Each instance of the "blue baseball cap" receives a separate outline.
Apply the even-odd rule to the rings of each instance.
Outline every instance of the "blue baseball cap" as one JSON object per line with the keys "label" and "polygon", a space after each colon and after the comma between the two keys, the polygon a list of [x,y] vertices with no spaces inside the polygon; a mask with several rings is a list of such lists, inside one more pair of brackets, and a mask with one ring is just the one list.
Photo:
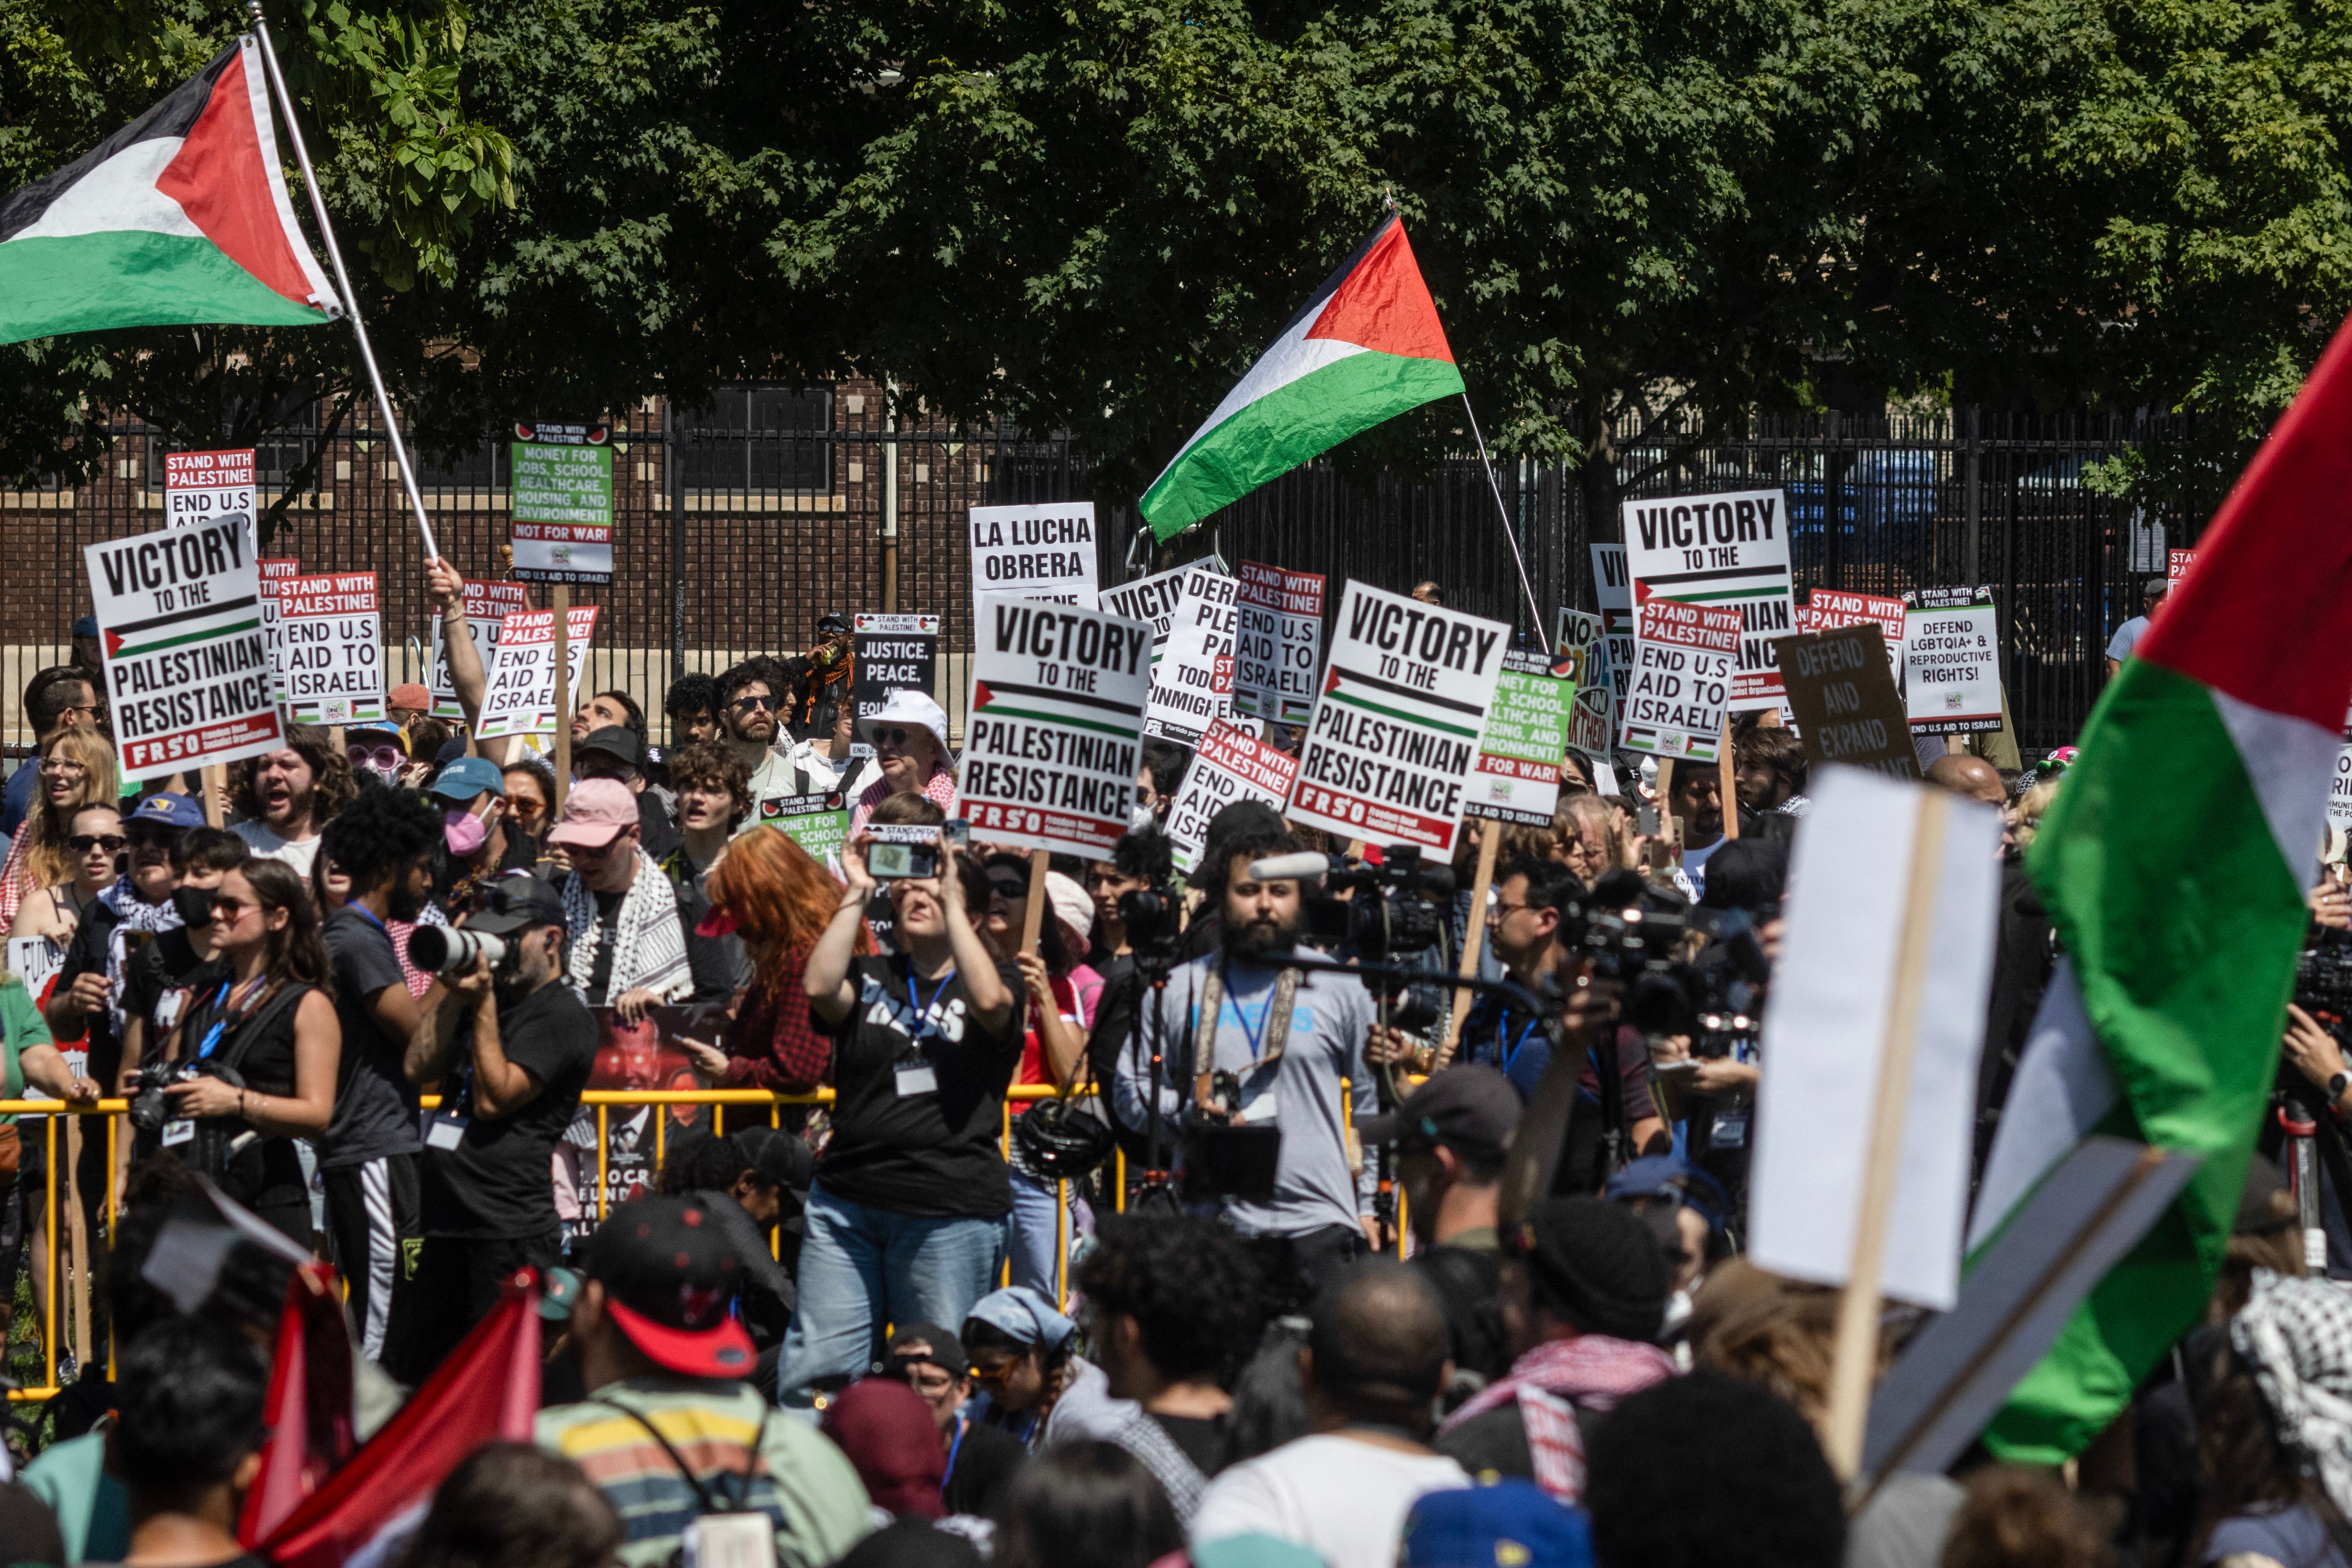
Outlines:
{"label": "blue baseball cap", "polygon": [[76,619],[72,624],[70,635],[75,637],[97,637],[100,635],[100,625],[95,616],[85,616]]}
{"label": "blue baseball cap", "polygon": [[206,822],[203,809],[194,798],[187,795],[169,793],[159,793],[145,798],[127,818],[126,822],[148,822],[180,829],[205,826]]}
{"label": "blue baseball cap", "polygon": [[485,792],[499,795],[503,790],[503,773],[497,764],[481,756],[461,756],[446,764],[430,786],[430,793],[454,802],[467,802]]}
{"label": "blue baseball cap", "polygon": [[1424,1494],[1414,1505],[1404,1527],[1400,1568],[1591,1568],[1595,1562],[1589,1515],[1557,1501],[1530,1481],[1512,1479],[1488,1485]]}

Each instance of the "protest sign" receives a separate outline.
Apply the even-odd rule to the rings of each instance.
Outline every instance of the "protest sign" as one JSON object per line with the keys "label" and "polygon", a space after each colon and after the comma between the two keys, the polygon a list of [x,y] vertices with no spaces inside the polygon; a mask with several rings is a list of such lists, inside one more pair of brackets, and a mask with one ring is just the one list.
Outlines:
{"label": "protest sign", "polygon": [[849,837],[849,813],[843,791],[802,795],[767,795],[757,800],[752,825],[774,827],[786,834],[819,863],[834,865]]}
{"label": "protest sign", "polygon": [[[477,735],[483,741],[510,735],[553,734],[559,715],[553,684],[554,611],[517,611],[505,616],[497,644],[497,660],[488,670],[487,693]],[[567,619],[570,699],[560,712],[565,720],[575,710],[586,669],[586,654],[596,623],[597,606],[571,608]]]}
{"label": "protest sign", "polygon": [[1742,621],[1736,673],[1727,701],[1731,711],[1777,710],[1781,700],[1780,681],[1773,660],[1772,641],[1795,630],[1785,496],[1779,489],[1699,496],[1624,500],[1622,506],[1623,538],[1636,605],[1654,596],[1738,610]]}
{"label": "protest sign", "polygon": [[1321,574],[1293,572],[1244,560],[1238,563],[1233,710],[1244,716],[1287,724],[1304,724],[1312,713],[1321,647],[1325,580]]}
{"label": "protest sign", "polygon": [[973,507],[968,515],[975,626],[985,596],[994,595],[1092,608],[1097,605],[1097,552],[1095,508],[1091,500],[1013,506]]}
{"label": "protest sign", "polygon": [[1381,844],[1410,844],[1450,857],[1458,834],[1465,792],[1487,710],[1493,702],[1510,630],[1507,626],[1351,582],[1346,584],[1330,659],[1309,721],[1286,816],[1340,836]]}
{"label": "protest sign", "polygon": [[85,566],[101,636],[103,669],[123,779],[134,782],[278,750],[283,741],[260,609],[259,574],[246,522],[205,522],[84,547]]}
{"label": "protest sign", "polygon": [[1288,797],[1297,769],[1297,760],[1271,747],[1227,720],[1213,721],[1198,746],[1165,823],[1177,867],[1188,874],[1194,868],[1203,845],[1207,825],[1218,811],[1238,800],[1255,799],[1280,810]]}
{"label": "protest sign", "polygon": [[[486,676],[494,668],[496,649],[506,616],[528,608],[528,591],[522,583],[467,580],[464,591],[466,618]],[[432,627],[433,663],[430,679],[433,717],[462,720],[464,716],[448,664],[441,618],[435,616]]]}
{"label": "protest sign", "polygon": [[1918,779],[1919,767],[1912,733],[1890,668],[1879,656],[1885,638],[1877,625],[1866,624],[1781,638],[1778,662],[1806,756],[1814,768],[1838,763],[1903,779]]}
{"label": "protest sign", "polygon": [[[595,1151],[558,1142],[559,1157],[577,1160],[582,1217],[566,1223],[567,1237],[578,1240],[595,1231],[599,1215],[625,1202],[651,1195],[665,1147],[675,1148],[677,1140],[709,1127],[711,1106],[701,1104],[614,1105],[605,1130],[601,1193]],[[636,1024],[625,1023],[614,1007],[593,1006],[600,1038],[587,1089],[635,1094],[702,1089],[680,1041],[688,1037],[711,1043],[723,1037],[728,1024],[724,1014],[710,1007],[672,1005],[646,1007]]]}
{"label": "protest sign", "polygon": [[2187,576],[2198,555],[2197,550],[2172,549],[2168,553],[2167,589],[2174,588]]}
{"label": "protest sign", "polygon": [[1622,712],[1629,689],[1635,659],[1635,628],[1632,584],[1627,570],[1625,549],[1622,543],[1596,543],[1590,546],[1596,592],[1596,603],[1602,623],[1613,702],[1617,711]]}
{"label": "protest sign", "polygon": [[2352,833],[2352,744],[2340,745],[2332,779],[2326,815],[2330,824]]}
{"label": "protest sign", "polygon": [[1235,580],[1197,563],[1184,569],[1182,588],[1165,637],[1156,637],[1145,726],[1146,733],[1195,745],[1211,725],[1230,713],[1234,646]]}
{"label": "protest sign", "polygon": [[[1577,684],[1572,678],[1555,673],[1555,663],[1537,654],[1507,651],[1465,795],[1465,815],[1506,822],[1549,827],[1559,799],[1560,768],[1575,705]],[[1577,662],[1570,657],[1557,667],[1573,671]]]}
{"label": "protest sign", "polygon": [[176,528],[209,521],[245,525],[250,530],[258,513],[254,448],[236,448],[165,454],[165,525]]}
{"label": "protest sign", "polygon": [[1622,743],[1626,749],[1669,758],[1717,761],[1729,690],[1736,677],[1743,633],[1738,611],[1653,597],[1641,606],[1637,626],[1634,671],[1623,706]]}
{"label": "protest sign", "polygon": [[1615,739],[1615,678],[1610,666],[1611,649],[1615,639],[1605,635],[1603,616],[1586,612],[1561,609],[1555,648],[1576,658],[1575,700],[1566,745],[1591,758],[1605,759]]}
{"label": "protest sign", "polygon": [[[1866,1188],[1887,1199],[1879,1278],[1858,1286],[1940,1311],[1957,1296],[2000,877],[2000,814],[1925,786],[1832,767],[1813,779],[1806,826],[1795,841],[1784,942],[1764,1016],[1761,1049],[1771,1068],[1759,1084],[1751,1203],[1751,1260],[1790,1279],[1843,1286],[1854,1261]],[[1897,1073],[1892,1151],[1874,1147],[1881,1071]],[[1899,1151],[1889,1190],[1870,1188],[1876,1156]]]}
{"label": "protest sign", "polygon": [[973,838],[1104,859],[1129,826],[1150,678],[1150,625],[1090,609],[998,595],[982,597],[975,621],[971,693],[958,785]]}
{"label": "protest sign", "polygon": [[881,710],[890,690],[906,689],[930,695],[934,690],[941,618],[935,615],[861,613],[853,616],[853,657],[852,698],[857,720],[862,721]]}
{"label": "protest sign", "polygon": [[1189,563],[1100,591],[1097,607],[1118,616],[1147,622],[1152,626],[1155,640],[1153,657],[1156,661],[1173,630],[1176,610],[1192,563]]}
{"label": "protest sign", "polygon": [[294,721],[331,726],[380,721],[384,718],[385,692],[382,652],[382,626],[375,573],[299,575],[278,584],[278,620],[290,716]]}
{"label": "protest sign", "polygon": [[260,558],[258,562],[258,603],[271,676],[273,702],[282,706],[288,701],[283,633],[278,622],[280,592],[286,583],[301,575],[298,558]]}
{"label": "protest sign", "polygon": [[541,422],[517,423],[510,448],[509,511],[514,577],[520,581],[567,584],[608,585],[613,577],[614,540],[611,452],[605,426]]}
{"label": "protest sign", "polygon": [[1817,587],[1811,590],[1809,604],[1797,611],[1797,628],[1803,632],[1828,631],[1854,626],[1874,625],[1882,630],[1891,670],[1899,681],[1906,631],[1906,605],[1900,596],[1871,595]]}
{"label": "protest sign", "polygon": [[1912,731],[1923,734],[1990,732],[2000,730],[2003,719],[1996,611],[1988,587],[1917,590],[1905,594],[1906,631],[1904,661],[1907,712]]}
{"label": "protest sign", "polygon": [[44,1002],[50,984],[63,967],[64,952],[58,942],[47,937],[6,938],[6,967],[20,979],[37,1006]]}

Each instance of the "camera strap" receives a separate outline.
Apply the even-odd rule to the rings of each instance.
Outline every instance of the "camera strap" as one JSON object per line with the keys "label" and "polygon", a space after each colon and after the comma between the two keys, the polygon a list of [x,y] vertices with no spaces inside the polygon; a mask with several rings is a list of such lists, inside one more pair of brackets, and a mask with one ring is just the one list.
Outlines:
{"label": "camera strap", "polygon": [[[1194,1105],[1199,1108],[1209,1103],[1214,1068],[1216,1032],[1225,998],[1223,963],[1206,969],[1196,1026],[1194,1047],[1195,1078]],[[1265,1016],[1264,1048],[1253,1065],[1253,1070],[1278,1062],[1286,1049],[1294,1004],[1303,972],[1286,966],[1278,973]]]}

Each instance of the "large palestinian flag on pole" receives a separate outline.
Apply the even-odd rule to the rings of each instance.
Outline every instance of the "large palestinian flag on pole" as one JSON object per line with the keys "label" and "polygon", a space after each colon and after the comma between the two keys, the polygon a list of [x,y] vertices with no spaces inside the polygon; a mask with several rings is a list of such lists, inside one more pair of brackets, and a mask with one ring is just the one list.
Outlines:
{"label": "large palestinian flag on pole", "polygon": [[1409,409],[1465,390],[1431,297],[1415,261],[1400,218],[1392,214],[1312,296],[1148,489],[1139,505],[1157,538],[1163,540],[1349,437]]}
{"label": "large palestinian flag on pole", "polygon": [[2352,680],[2352,323],[2338,333],[2204,534],[2197,559],[2095,710],[2026,860],[2065,954],[2027,1043],[1980,1188],[1970,1246],[1989,1240],[2043,1176],[2087,1134],[2105,1132],[2203,1157],[2201,1166],[2171,1210],[2093,1290],[1985,1435],[2001,1458],[2052,1466],[2078,1452],[2125,1407],[2140,1381],[2200,1316],[2222,1260],[2252,1146],[2280,1059],[2282,1035]]}
{"label": "large palestinian flag on pole", "polygon": [[0,200],[0,343],[97,329],[182,324],[318,325],[339,312],[336,294],[296,223],[282,173],[259,47],[248,35],[146,113],[66,168]]}

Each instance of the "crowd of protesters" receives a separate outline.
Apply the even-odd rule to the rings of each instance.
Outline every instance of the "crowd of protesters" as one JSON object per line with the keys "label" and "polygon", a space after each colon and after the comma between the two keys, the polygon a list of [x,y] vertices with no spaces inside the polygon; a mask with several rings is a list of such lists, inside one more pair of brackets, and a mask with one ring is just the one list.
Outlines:
{"label": "crowd of protesters", "polygon": [[[1822,1454],[1836,1294],[1768,1276],[1742,1260],[1761,1014],[1808,769],[1790,731],[1745,717],[1723,768],[1567,754],[1553,821],[1502,828],[1484,908],[1469,897],[1476,835],[1418,900],[1433,936],[1393,958],[1424,977],[1454,969],[1475,924],[1484,986],[1455,1026],[1448,989],[1367,979],[1324,879],[1259,873],[1264,860],[1347,848],[1251,801],[1220,811],[1186,871],[1162,826],[1192,758],[1166,742],[1142,747],[1132,828],[1106,859],[1051,858],[961,837],[948,716],[917,690],[855,718],[845,621],[828,615],[808,653],[679,678],[664,697],[665,746],[627,692],[593,692],[572,720],[571,779],[515,740],[470,743],[415,686],[394,690],[390,724],[288,732],[207,802],[202,776],[124,785],[92,657],[36,676],[23,698],[40,744],[8,784],[0,919],[58,955],[49,975],[0,980],[4,1098],[132,1099],[117,1150],[85,1137],[70,1186],[50,1173],[47,1117],[0,1122],[0,1277],[31,1277],[36,1341],[48,1321],[53,1214],[103,1230],[108,1366],[66,1367],[36,1455],[0,1490],[0,1563],[239,1566],[288,1261],[241,1240],[200,1300],[177,1300],[144,1264],[189,1205],[236,1205],[336,1268],[372,1431],[490,1311],[520,1269],[542,1280],[550,1345],[535,1445],[490,1445],[463,1461],[383,1560],[414,1568],[740,1563],[1235,1568],[1742,1563],[1904,1568],[2240,1562],[2352,1568],[2352,1300],[2317,1275],[2274,1172],[2259,1161],[2210,1317],[2077,1470],[2063,1477],[1971,1458],[1951,1476],[1897,1478],[1852,1510]],[[635,1027],[662,1010],[696,1086],[785,1096],[774,1112],[674,1132],[646,1191],[600,1215],[579,1177],[599,1135],[583,1106],[606,1016]],[[1929,759],[1928,783],[2000,807],[2010,824],[1979,1105],[1981,1160],[2055,955],[2021,858],[2069,754],[2019,773],[1958,752]],[[1583,940],[1596,917],[1633,909],[1683,919],[1674,971],[1692,1006],[1638,1018]],[[838,796],[851,837],[823,860],[754,810],[772,795]],[[485,679],[454,573],[432,577],[464,720],[478,715]],[[2352,1079],[2330,1027],[2294,1010],[2284,1060],[2342,1104]],[[877,877],[874,833],[934,830],[933,875]],[[2339,843],[2314,925],[2352,930]],[[1542,1173],[1538,1194],[1507,1224],[1503,1177],[1515,1159]],[[2326,1271],[2352,1274],[2341,1210]],[[1882,1325],[1888,1355],[1918,1323],[1897,1311]]]}

